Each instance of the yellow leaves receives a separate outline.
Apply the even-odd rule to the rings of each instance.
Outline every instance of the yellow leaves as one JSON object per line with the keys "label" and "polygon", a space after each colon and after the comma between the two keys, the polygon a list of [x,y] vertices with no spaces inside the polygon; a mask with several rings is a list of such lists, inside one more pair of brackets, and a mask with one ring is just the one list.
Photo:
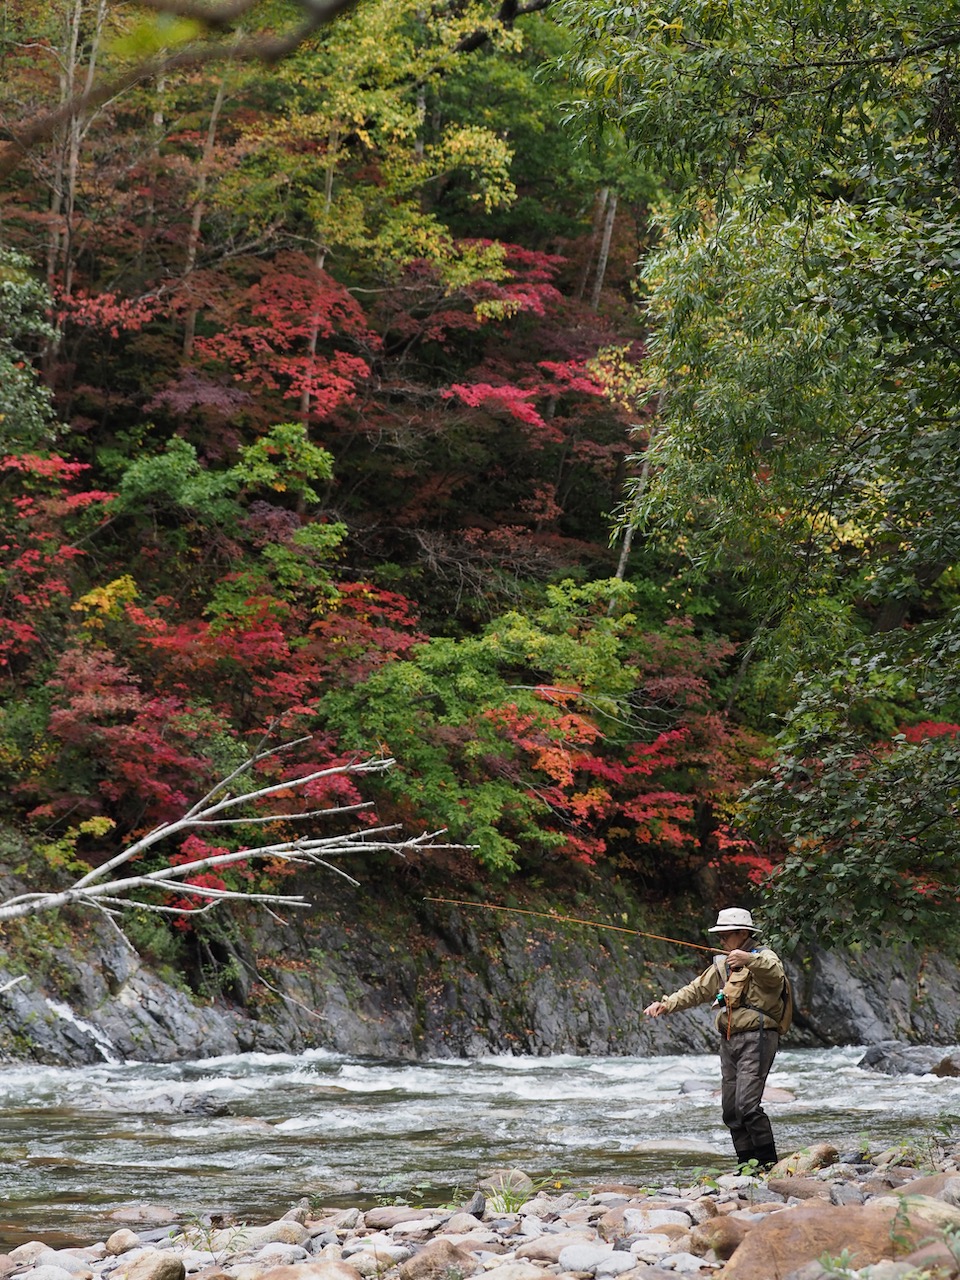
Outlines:
{"label": "yellow leaves", "polygon": [[474,202],[483,204],[485,212],[489,213],[495,208],[513,203],[517,196],[516,188],[510,176],[513,154],[505,141],[492,131],[479,125],[465,125],[449,128],[444,132],[441,142],[427,149],[427,155],[435,174],[462,171],[469,175],[473,188],[470,197]]}
{"label": "yellow leaves", "polygon": [[491,321],[502,321],[510,318],[520,311],[520,300],[512,299],[485,299],[477,302],[474,307],[474,313],[477,319],[482,322]]}
{"label": "yellow leaves", "polygon": [[607,398],[618,407],[633,412],[648,399],[651,389],[649,380],[641,376],[639,366],[635,363],[629,345],[602,348],[587,366],[590,376],[602,387]]}
{"label": "yellow leaves", "polygon": [[158,14],[140,19],[121,34],[115,36],[107,42],[107,49],[119,58],[134,61],[146,60],[161,52],[173,50],[200,40],[205,34],[203,26],[194,19],[178,17],[167,14]]}
{"label": "yellow leaves", "polygon": [[123,606],[137,599],[139,592],[132,575],[126,574],[101,587],[95,588],[78,599],[70,608],[74,611],[89,615],[83,620],[83,626],[89,630],[104,629],[106,618],[115,619],[122,616]]}

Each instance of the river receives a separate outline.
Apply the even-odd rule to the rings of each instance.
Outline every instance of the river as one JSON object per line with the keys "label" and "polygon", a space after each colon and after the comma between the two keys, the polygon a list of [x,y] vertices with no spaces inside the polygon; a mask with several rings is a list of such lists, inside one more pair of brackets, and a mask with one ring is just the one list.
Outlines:
{"label": "river", "polygon": [[[105,1062],[102,1066],[69,1069],[29,1065],[0,1068],[0,1191],[0,1249],[38,1236],[60,1244],[103,1238],[105,1213],[137,1201],[166,1206],[180,1214],[226,1211],[248,1221],[265,1222],[305,1195],[328,1204],[439,1203],[470,1196],[479,1176],[493,1167],[518,1166],[534,1177],[581,1185],[593,1181],[651,1182],[701,1169],[730,1167],[731,1151],[714,1093],[720,1076],[716,1057],[687,1055],[650,1058],[520,1057],[404,1062],[352,1058],[315,1050],[299,1055],[250,1054],[165,1065]],[[846,1148],[936,1142],[960,1116],[960,1078],[888,1077],[858,1068],[863,1049],[848,1047],[825,1050],[784,1050],[768,1083],[792,1097],[767,1104],[782,1153],[824,1139]],[[229,1108],[226,1114],[189,1116],[178,1108],[193,1104]],[[643,1143],[666,1143],[671,1149],[637,1151]],[[692,1080],[705,1086],[698,1092],[680,1092]]]}

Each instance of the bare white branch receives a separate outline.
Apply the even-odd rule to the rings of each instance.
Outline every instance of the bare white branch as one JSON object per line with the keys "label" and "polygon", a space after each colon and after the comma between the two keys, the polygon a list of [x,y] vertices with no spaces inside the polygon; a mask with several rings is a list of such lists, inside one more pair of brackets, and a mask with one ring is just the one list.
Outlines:
{"label": "bare white branch", "polygon": [[[254,902],[264,907],[309,907],[309,899],[299,895],[221,888],[189,882],[204,871],[223,869],[254,860],[273,860],[292,865],[311,865],[331,871],[358,886],[357,881],[332,863],[334,859],[365,853],[389,852],[399,856],[421,850],[463,849],[470,846],[439,843],[443,830],[402,838],[396,825],[373,827],[325,837],[309,836],[204,856],[134,874],[119,873],[155,845],[196,829],[316,819],[358,811],[371,806],[358,804],[299,812],[219,817],[225,811],[300,792],[314,781],[339,776],[381,773],[395,764],[392,758],[378,757],[308,772],[304,776],[234,794],[229,789],[261,762],[302,745],[308,738],[258,752],[221,781],[179,819],[162,824],[65,888],[55,892],[29,892],[0,901],[0,922],[74,905],[94,907],[109,917],[133,908],[169,915],[201,915],[224,902]],[[156,899],[158,893],[175,891],[180,899],[176,904]]]}

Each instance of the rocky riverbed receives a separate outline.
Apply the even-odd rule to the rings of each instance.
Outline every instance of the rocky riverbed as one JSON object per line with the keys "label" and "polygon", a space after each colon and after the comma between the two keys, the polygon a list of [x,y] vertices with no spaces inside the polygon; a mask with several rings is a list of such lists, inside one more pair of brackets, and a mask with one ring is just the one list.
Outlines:
{"label": "rocky riverbed", "polygon": [[135,1206],[113,1212],[103,1239],[83,1247],[55,1249],[37,1239],[0,1254],[1,1280],[334,1280],[615,1280],[676,1280],[680,1277],[715,1277],[719,1280],[956,1280],[960,1275],[960,1149],[932,1148],[929,1170],[905,1166],[898,1148],[868,1157],[824,1145],[786,1157],[766,1176],[737,1173],[703,1176],[688,1185],[643,1187],[609,1184],[574,1190],[555,1185],[537,1188],[521,1170],[497,1170],[482,1181],[469,1201],[458,1206],[390,1205],[367,1209],[326,1207],[302,1201],[277,1220],[255,1226],[208,1214],[187,1223],[159,1206]]}

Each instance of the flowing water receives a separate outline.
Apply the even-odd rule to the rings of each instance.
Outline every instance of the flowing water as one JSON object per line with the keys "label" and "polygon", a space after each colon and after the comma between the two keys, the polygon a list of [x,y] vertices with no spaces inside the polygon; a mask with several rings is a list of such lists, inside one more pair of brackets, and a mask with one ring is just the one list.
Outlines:
{"label": "flowing water", "polygon": [[[106,1212],[138,1201],[167,1206],[182,1216],[222,1210],[252,1222],[266,1222],[305,1195],[333,1204],[368,1206],[400,1199],[435,1205],[472,1192],[479,1176],[493,1167],[518,1166],[537,1179],[554,1175],[575,1185],[595,1181],[650,1182],[705,1168],[730,1168],[732,1154],[713,1091],[720,1083],[716,1057],[692,1055],[649,1058],[505,1057],[413,1063],[353,1058],[313,1050],[299,1055],[250,1054],[165,1065],[105,1062],[100,1066],[70,1069],[25,1065],[0,1070],[0,1250],[37,1236],[59,1244],[103,1238]],[[782,1151],[827,1139],[843,1147],[933,1142],[949,1131],[960,1112],[960,1078],[888,1077],[859,1069],[862,1048],[781,1051],[768,1084],[793,1097],[767,1104]],[[180,1107],[226,1103],[229,1114],[190,1116]],[[637,1151],[642,1143],[673,1143],[672,1150]],[[702,1082],[701,1091],[680,1092],[686,1081]]]}

